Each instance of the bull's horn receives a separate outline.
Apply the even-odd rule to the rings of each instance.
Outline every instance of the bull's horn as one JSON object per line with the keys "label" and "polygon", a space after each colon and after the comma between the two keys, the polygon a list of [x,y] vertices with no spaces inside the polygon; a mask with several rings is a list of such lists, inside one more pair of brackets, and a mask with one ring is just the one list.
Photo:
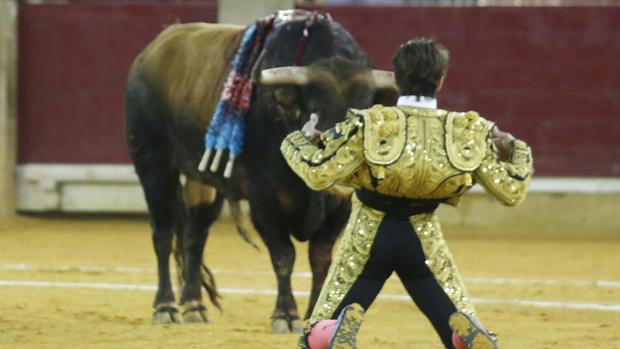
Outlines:
{"label": "bull's horn", "polygon": [[372,72],[374,83],[376,88],[389,88],[391,87],[396,89],[395,77],[393,72],[384,70],[373,70]]}
{"label": "bull's horn", "polygon": [[256,60],[252,69],[251,74],[251,78],[253,83],[255,83],[260,82],[260,78],[261,78],[260,74],[262,65],[267,51],[268,50],[264,49]]}
{"label": "bull's horn", "polygon": [[304,85],[309,82],[308,71],[307,67],[299,66],[288,66],[284,67],[279,67],[267,69],[261,71],[260,83],[265,85],[284,84]]}

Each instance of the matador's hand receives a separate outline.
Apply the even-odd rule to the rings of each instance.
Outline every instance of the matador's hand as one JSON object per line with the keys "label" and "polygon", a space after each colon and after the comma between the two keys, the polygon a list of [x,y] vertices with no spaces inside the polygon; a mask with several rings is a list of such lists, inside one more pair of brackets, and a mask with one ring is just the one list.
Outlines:
{"label": "matador's hand", "polygon": [[310,116],[310,120],[304,124],[304,125],[301,130],[306,138],[311,139],[309,140],[314,140],[319,137],[322,133],[322,132],[316,129],[316,125],[318,124],[319,119],[317,114],[313,112]]}
{"label": "matador's hand", "polygon": [[495,144],[498,150],[498,156],[499,160],[504,161],[508,161],[512,150],[513,141],[516,139],[512,134],[505,132],[501,131],[496,125],[492,130],[491,135],[491,139]]}

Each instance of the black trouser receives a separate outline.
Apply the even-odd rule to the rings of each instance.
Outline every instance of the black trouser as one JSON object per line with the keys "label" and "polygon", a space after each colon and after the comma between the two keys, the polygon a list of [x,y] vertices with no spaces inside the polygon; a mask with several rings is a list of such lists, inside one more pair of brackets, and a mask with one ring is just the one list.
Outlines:
{"label": "black trouser", "polygon": [[451,340],[452,331],[448,324],[449,316],[457,310],[455,306],[437,282],[432,273],[425,263],[426,258],[419,240],[411,224],[406,216],[387,214],[379,226],[371,249],[369,258],[362,272],[350,289],[332,317],[336,318],[344,306],[353,303],[359,303],[364,309],[368,309],[392,272],[396,271],[407,291],[415,303],[431,322],[446,348],[453,348]]}

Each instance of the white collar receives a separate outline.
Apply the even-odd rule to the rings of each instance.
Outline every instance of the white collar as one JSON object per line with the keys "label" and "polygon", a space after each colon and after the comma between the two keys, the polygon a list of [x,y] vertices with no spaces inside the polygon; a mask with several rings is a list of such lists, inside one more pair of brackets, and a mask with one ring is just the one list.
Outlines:
{"label": "white collar", "polygon": [[400,96],[397,102],[397,106],[405,106],[423,108],[437,109],[437,99],[433,97],[420,96],[412,95],[407,95],[405,96]]}

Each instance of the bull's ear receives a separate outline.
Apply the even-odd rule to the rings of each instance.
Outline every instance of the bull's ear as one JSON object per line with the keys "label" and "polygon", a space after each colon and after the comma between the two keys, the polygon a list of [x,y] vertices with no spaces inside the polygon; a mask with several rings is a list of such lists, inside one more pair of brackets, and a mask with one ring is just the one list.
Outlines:
{"label": "bull's ear", "polygon": [[376,90],[374,96],[373,100],[373,104],[380,104],[386,106],[395,106],[399,96],[399,93],[397,89],[393,87],[388,87],[386,88],[381,88]]}

